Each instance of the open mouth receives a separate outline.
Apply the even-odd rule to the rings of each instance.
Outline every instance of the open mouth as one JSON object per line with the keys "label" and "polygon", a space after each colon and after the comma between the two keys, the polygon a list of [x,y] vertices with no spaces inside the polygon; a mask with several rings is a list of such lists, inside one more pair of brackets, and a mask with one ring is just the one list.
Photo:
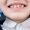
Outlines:
{"label": "open mouth", "polygon": [[13,8],[11,7],[16,8],[23,8],[28,6],[25,4],[19,3],[16,3],[8,5],[8,8]]}

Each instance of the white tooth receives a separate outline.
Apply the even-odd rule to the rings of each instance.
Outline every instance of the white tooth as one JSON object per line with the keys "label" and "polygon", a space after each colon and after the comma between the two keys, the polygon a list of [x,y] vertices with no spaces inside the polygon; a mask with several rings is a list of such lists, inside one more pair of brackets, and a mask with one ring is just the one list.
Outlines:
{"label": "white tooth", "polygon": [[10,7],[13,8],[13,6]]}
{"label": "white tooth", "polygon": [[11,6],[11,8],[15,8],[24,7],[24,5],[15,5]]}
{"label": "white tooth", "polygon": [[20,6],[21,8],[21,5]]}
{"label": "white tooth", "polygon": [[20,7],[23,7],[25,5],[20,5]]}
{"label": "white tooth", "polygon": [[14,8],[16,8],[16,5],[14,5]]}
{"label": "white tooth", "polygon": [[23,5],[20,7],[24,7],[24,5]]}
{"label": "white tooth", "polygon": [[20,5],[17,5],[17,9],[19,6]]}

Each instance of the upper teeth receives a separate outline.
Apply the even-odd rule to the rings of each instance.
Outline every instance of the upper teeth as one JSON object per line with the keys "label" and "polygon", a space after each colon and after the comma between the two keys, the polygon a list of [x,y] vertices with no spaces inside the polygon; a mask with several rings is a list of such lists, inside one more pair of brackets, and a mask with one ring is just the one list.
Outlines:
{"label": "upper teeth", "polygon": [[24,5],[12,5],[8,7],[14,8],[18,8],[22,7],[23,9]]}
{"label": "upper teeth", "polygon": [[21,6],[19,5],[14,5],[14,7],[18,7],[17,8]]}
{"label": "upper teeth", "polygon": [[12,5],[11,8],[15,7],[14,8],[24,7],[24,5]]}

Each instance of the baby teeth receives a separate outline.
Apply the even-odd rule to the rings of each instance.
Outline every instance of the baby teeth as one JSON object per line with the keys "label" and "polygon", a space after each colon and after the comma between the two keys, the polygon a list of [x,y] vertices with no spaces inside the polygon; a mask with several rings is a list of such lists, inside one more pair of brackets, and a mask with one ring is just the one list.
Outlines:
{"label": "baby teeth", "polygon": [[21,6],[19,5],[17,5],[17,8]]}
{"label": "baby teeth", "polygon": [[16,5],[14,5],[14,8],[16,8]]}
{"label": "baby teeth", "polygon": [[24,5],[12,5],[11,8],[15,8],[24,7]]}
{"label": "baby teeth", "polygon": [[14,8],[12,5],[11,8]]}
{"label": "baby teeth", "polygon": [[24,7],[24,5],[23,5],[20,7]]}
{"label": "baby teeth", "polygon": [[18,5],[14,5],[14,9],[15,8],[21,7]]}

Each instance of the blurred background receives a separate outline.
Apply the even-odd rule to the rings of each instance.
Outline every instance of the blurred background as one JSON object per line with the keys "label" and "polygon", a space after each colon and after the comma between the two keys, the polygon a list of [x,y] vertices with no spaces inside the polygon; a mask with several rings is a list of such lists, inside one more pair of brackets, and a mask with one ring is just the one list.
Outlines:
{"label": "blurred background", "polygon": [[2,25],[6,18],[0,8],[0,25]]}

